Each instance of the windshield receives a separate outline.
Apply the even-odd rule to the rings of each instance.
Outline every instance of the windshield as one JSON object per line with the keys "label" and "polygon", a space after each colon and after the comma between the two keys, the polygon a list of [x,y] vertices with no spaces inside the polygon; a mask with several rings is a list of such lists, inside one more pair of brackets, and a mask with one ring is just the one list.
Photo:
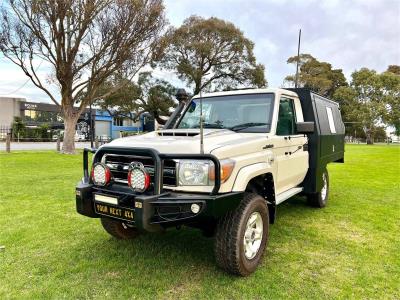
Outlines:
{"label": "windshield", "polygon": [[[274,95],[272,94],[249,94],[245,95],[236,95],[209,97],[203,98],[203,128],[209,128],[228,129],[239,132],[269,132],[271,123]],[[182,129],[200,128],[200,101],[198,98],[191,101],[188,108],[178,124],[177,128]]]}

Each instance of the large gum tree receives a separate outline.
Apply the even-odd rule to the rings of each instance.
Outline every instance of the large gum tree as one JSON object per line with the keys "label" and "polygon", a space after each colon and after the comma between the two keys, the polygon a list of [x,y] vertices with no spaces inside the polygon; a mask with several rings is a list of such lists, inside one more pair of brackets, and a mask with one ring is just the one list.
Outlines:
{"label": "large gum tree", "polygon": [[171,27],[158,47],[157,58],[158,64],[161,68],[175,72],[182,81],[192,88],[194,96],[204,90],[227,90],[239,87],[266,87],[267,83],[264,73],[264,66],[257,63],[253,52],[254,48],[253,42],[246,38],[241,30],[231,23],[214,17],[207,19],[197,16],[191,16],[185,20],[179,28]]}
{"label": "large gum tree", "polygon": [[[154,47],[157,43],[166,22],[162,0],[30,0],[6,0],[1,7],[0,50],[4,56],[20,67],[36,87],[44,91],[52,101],[59,106],[64,119],[65,130],[63,148],[63,153],[75,153],[74,139],[76,123],[82,113],[89,104],[106,95],[98,95],[99,87],[116,71],[123,73],[126,78],[132,78],[142,67],[150,62]],[[54,80],[43,80],[37,73],[34,60],[44,60],[53,70],[48,76]],[[58,90],[56,94],[50,87],[52,81],[56,84]],[[115,90],[108,90],[105,94],[111,93]],[[114,89],[124,88],[117,85]]]}

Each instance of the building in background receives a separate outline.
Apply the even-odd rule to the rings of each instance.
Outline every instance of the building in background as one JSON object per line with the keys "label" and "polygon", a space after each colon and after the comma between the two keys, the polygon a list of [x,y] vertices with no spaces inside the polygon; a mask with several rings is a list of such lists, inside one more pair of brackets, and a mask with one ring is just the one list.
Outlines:
{"label": "building in background", "polygon": [[[64,128],[63,119],[60,111],[60,107],[54,104],[34,102],[29,102],[24,98],[16,98],[0,97],[0,127],[3,133],[8,131],[12,126],[15,117],[20,117],[27,128],[37,128],[45,124],[51,130],[57,130],[62,132]],[[89,141],[91,128],[93,125],[94,135],[102,139],[114,139],[121,136],[122,132],[133,133],[151,129],[151,118],[147,115],[142,115],[136,123],[128,118],[114,118],[107,112],[96,109],[92,109],[92,115],[90,115],[90,110],[86,109],[77,122],[76,131],[76,135]]]}
{"label": "building in background", "polygon": [[10,126],[14,120],[14,116],[20,116],[20,109],[21,103],[25,103],[26,102],[25,98],[2,97],[1,97],[0,98],[0,125],[3,126]]}
{"label": "building in background", "polygon": [[122,133],[128,133],[140,132],[144,130],[143,124],[144,116],[140,116],[140,118],[135,122],[128,118],[118,117],[114,117],[110,115],[107,111],[96,110],[95,119],[95,134],[102,139],[108,137],[112,139],[121,137]]}

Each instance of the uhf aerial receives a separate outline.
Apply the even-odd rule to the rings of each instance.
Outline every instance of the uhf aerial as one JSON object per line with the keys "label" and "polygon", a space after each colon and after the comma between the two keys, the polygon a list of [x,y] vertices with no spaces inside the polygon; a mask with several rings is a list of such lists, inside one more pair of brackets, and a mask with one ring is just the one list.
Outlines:
{"label": "uhf aerial", "polygon": [[301,28],[299,31],[298,43],[297,56],[296,72],[295,81],[295,88],[299,87],[298,86],[298,73],[299,69],[300,55],[300,50],[301,34]]}
{"label": "uhf aerial", "polygon": [[203,110],[202,91],[201,80],[200,82],[200,154],[204,154],[204,147],[203,130]]}

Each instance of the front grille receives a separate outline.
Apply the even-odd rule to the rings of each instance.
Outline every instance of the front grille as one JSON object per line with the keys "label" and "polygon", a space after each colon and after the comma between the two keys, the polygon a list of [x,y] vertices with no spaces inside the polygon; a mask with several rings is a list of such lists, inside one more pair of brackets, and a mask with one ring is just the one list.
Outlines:
{"label": "front grille", "polygon": [[[142,163],[147,171],[150,175],[151,179],[151,183],[154,183],[154,171],[155,167],[153,159],[150,157],[144,156],[130,155],[108,154],[104,154],[101,161],[107,165],[110,169],[114,179],[115,183],[127,184],[127,177],[129,169],[129,165],[133,162],[138,162]],[[173,160],[164,160],[164,165],[163,184],[170,186],[176,186],[176,162]]]}

